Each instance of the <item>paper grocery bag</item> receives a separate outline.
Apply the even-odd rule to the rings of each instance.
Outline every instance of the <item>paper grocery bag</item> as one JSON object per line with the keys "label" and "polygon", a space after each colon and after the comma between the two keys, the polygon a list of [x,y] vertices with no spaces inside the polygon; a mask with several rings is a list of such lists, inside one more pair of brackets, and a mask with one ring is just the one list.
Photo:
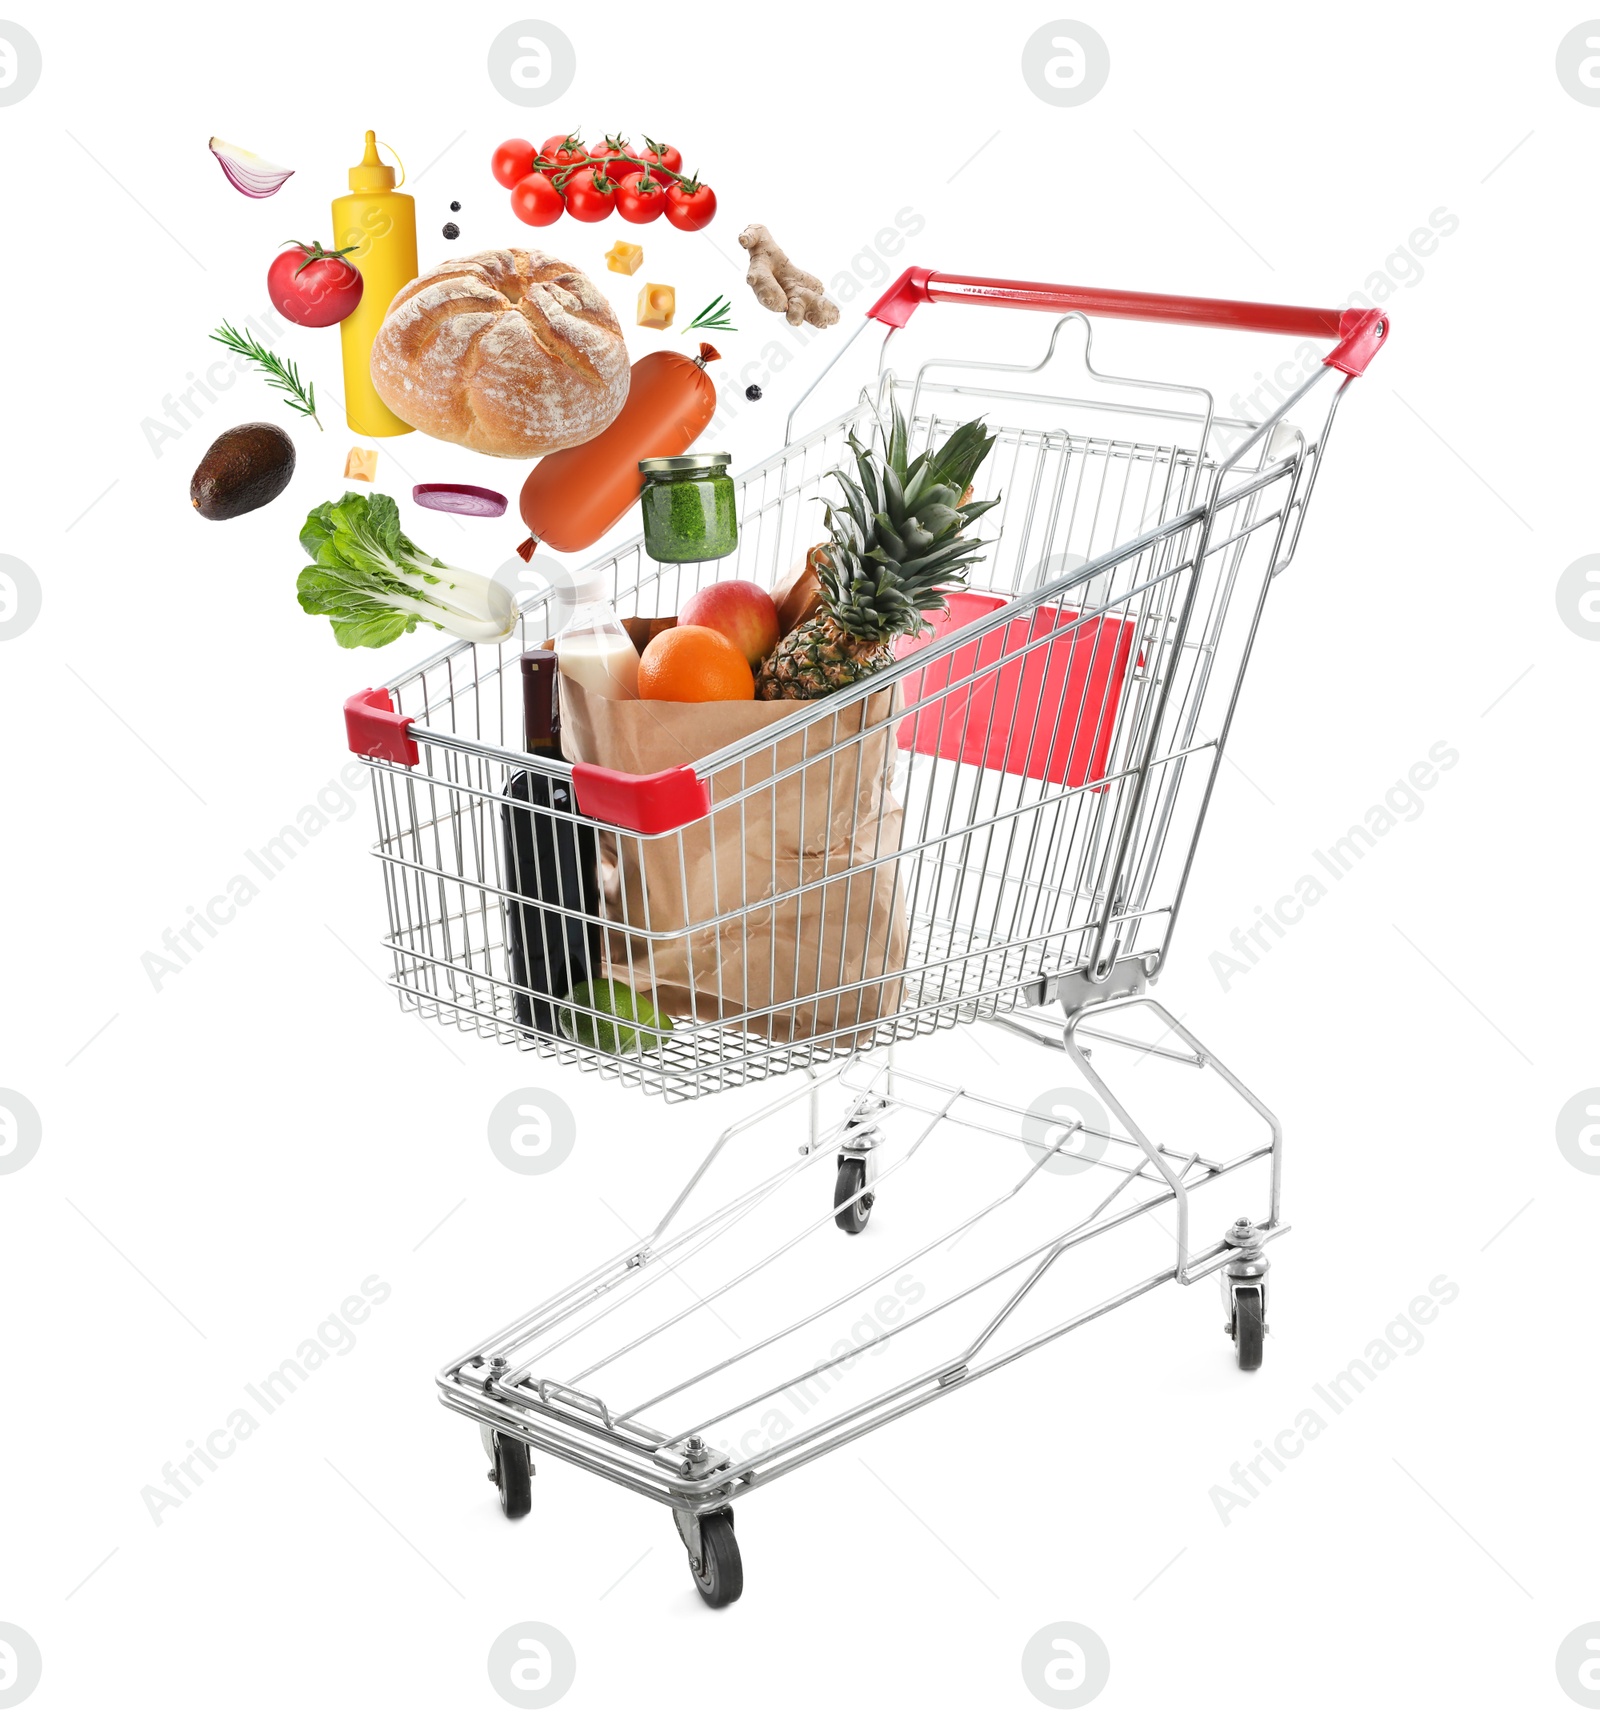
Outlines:
{"label": "paper grocery bag", "polygon": [[[771,1041],[794,1042],[862,1027],[899,1010],[907,937],[906,911],[895,854],[900,843],[902,810],[888,785],[894,762],[892,691],[833,713],[778,745],[754,750],[711,778],[711,815],[670,836],[645,838],[600,831],[603,914],[628,929],[609,933],[608,972],[673,1016],[727,1024]],[[631,773],[651,773],[693,761],[817,705],[808,702],[727,701],[692,704],[607,699],[563,676],[560,689],[562,747],[567,758]],[[864,1043],[864,1032],[840,1047]]]}

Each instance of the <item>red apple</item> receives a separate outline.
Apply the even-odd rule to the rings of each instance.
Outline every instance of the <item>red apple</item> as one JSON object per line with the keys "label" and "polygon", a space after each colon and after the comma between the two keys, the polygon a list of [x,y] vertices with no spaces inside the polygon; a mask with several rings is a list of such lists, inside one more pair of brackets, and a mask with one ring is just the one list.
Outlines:
{"label": "red apple", "polygon": [[728,579],[711,584],[689,596],[678,612],[678,625],[707,627],[722,634],[748,661],[755,671],[779,642],[778,612],[772,597],[759,586],[746,580]]}

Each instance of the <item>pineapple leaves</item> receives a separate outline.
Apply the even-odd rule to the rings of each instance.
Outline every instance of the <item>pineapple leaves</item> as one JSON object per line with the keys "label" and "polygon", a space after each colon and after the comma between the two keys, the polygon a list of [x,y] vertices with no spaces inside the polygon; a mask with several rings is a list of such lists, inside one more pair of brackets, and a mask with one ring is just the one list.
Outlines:
{"label": "pineapple leaves", "polygon": [[974,421],[957,428],[928,463],[927,473],[930,479],[955,488],[958,497],[972,481],[995,441],[981,421]]}
{"label": "pineapple leaves", "polygon": [[918,532],[934,536],[942,536],[948,533],[952,527],[958,527],[962,522],[962,516],[948,504],[930,503],[909,520],[917,525]]}
{"label": "pineapple leaves", "polygon": [[900,475],[891,465],[883,471],[884,507],[889,516],[895,520],[903,519],[907,514],[908,507]]}
{"label": "pineapple leaves", "polygon": [[[866,495],[871,500],[874,513],[883,505],[879,490],[879,474],[870,449],[864,446],[852,435],[850,442],[862,480],[862,484]],[[842,477],[842,471],[832,471]]]}
{"label": "pineapple leaves", "polygon": [[842,471],[833,471],[834,475],[839,481],[849,504],[852,522],[857,525],[871,521],[880,507],[875,500],[869,507],[867,498]]}
{"label": "pineapple leaves", "polygon": [[[920,556],[897,561],[897,568],[901,582],[906,583],[931,568],[939,571],[938,580],[953,588],[965,586],[965,567],[977,560],[977,550],[985,543],[975,540],[959,540],[940,544],[934,549]],[[939,568],[953,562],[953,568],[946,572]]]}
{"label": "pineapple leaves", "polygon": [[889,515],[886,511],[879,511],[874,518],[878,531],[878,545],[889,557],[897,562],[908,556],[908,550],[905,544],[896,533]]}
{"label": "pineapple leaves", "polygon": [[936,448],[908,454],[913,430],[897,402],[891,400],[887,422],[880,415],[871,443],[863,443],[853,429],[846,437],[850,457],[826,477],[838,482],[840,498],[823,506],[829,541],[817,550],[815,570],[823,598],[815,616],[795,627],[764,664],[757,688],[763,697],[819,697],[892,665],[896,637],[924,635],[931,627],[927,615],[948,611],[948,594],[966,586],[968,570],[983,557],[984,542],[963,532],[1000,500],[962,502],[995,442],[981,420],[962,424]]}
{"label": "pineapple leaves", "polygon": [[893,474],[897,480],[905,475],[907,460],[907,423],[897,404],[891,401],[892,424],[885,475]]}

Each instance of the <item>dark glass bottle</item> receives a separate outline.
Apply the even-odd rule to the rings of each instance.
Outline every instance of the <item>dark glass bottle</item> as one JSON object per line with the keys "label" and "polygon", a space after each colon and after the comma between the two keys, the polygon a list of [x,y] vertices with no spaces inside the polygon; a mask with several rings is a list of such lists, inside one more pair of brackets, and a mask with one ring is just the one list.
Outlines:
{"label": "dark glass bottle", "polygon": [[[557,1005],[575,986],[599,973],[601,930],[593,918],[599,909],[595,830],[577,818],[570,779],[521,770],[509,780],[501,809],[506,871],[507,941],[515,992],[514,1015],[519,1024],[547,1034],[557,1031]],[[532,755],[561,760],[555,652],[540,650],[521,655],[526,737],[525,748]]]}

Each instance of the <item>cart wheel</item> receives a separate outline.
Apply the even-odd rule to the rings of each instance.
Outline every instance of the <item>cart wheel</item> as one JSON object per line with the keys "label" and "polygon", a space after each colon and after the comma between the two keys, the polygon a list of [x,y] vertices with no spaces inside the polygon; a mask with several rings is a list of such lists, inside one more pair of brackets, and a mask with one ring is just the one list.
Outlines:
{"label": "cart wheel", "polygon": [[491,1475],[496,1484],[503,1513],[509,1519],[520,1519],[531,1511],[531,1480],[533,1473],[530,1449],[526,1443],[497,1431],[494,1437],[494,1465]]}
{"label": "cart wheel", "polygon": [[1261,1290],[1253,1288],[1242,1288],[1234,1294],[1234,1334],[1238,1368],[1251,1372],[1260,1368],[1263,1356],[1263,1319]]}
{"label": "cart wheel", "polygon": [[[847,1158],[839,1165],[834,1193],[835,1223],[842,1230],[853,1235],[859,1233],[865,1228],[873,1202],[872,1194],[864,1190],[866,1176],[864,1162]],[[853,1198],[853,1205],[843,1206]]]}
{"label": "cart wheel", "polygon": [[706,1603],[713,1608],[725,1607],[741,1597],[743,1586],[742,1562],[731,1519],[725,1510],[702,1517],[700,1524],[702,1563],[697,1568],[691,1556],[690,1564],[697,1588]]}

